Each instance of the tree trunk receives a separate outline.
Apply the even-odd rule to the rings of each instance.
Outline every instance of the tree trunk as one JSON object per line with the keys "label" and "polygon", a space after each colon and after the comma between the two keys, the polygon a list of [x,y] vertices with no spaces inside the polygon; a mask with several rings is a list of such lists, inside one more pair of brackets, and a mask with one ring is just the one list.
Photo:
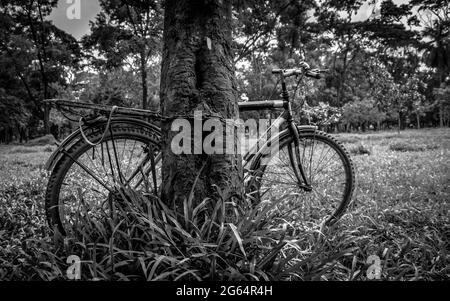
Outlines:
{"label": "tree trunk", "polygon": [[[49,98],[48,91],[48,81],[46,72],[44,64],[44,61],[47,57],[45,49],[45,41],[43,37],[43,33],[41,33],[41,40],[39,41],[36,30],[34,26],[34,21],[32,18],[32,9],[33,1],[28,8],[28,19],[30,24],[30,28],[35,46],[37,50],[37,54],[43,86],[43,98],[45,99]],[[44,106],[43,111],[43,116],[44,128],[45,134],[50,134],[50,129],[49,118],[50,112],[47,106],[43,105],[41,101],[39,105]],[[42,15],[41,10],[39,4],[38,7],[41,22],[41,26],[44,28]],[[40,54],[42,50],[43,54]],[[38,109],[42,109],[41,107]]]}
{"label": "tree trunk", "polygon": [[[42,28],[41,35],[41,42],[42,46],[43,58],[39,57],[40,66],[41,70],[43,83],[44,87],[44,100],[49,98],[50,97],[48,89],[49,89],[49,83],[47,77],[46,71],[44,67],[43,59],[47,59],[48,57],[46,52],[45,37],[45,28],[44,21],[40,5],[38,4],[38,10],[41,24]],[[44,124],[45,134],[50,134],[50,108],[46,105],[44,103]]]}
{"label": "tree trunk", "polygon": [[145,111],[148,107],[148,97],[147,72],[145,48],[141,53],[141,67],[140,65],[141,73],[142,95],[142,107]]}
{"label": "tree trunk", "polygon": [[417,125],[417,129],[420,129],[420,116],[418,112],[416,115]]}
{"label": "tree trunk", "polygon": [[[217,0],[167,0],[165,4],[164,41],[161,78],[161,111],[163,116],[175,118],[179,114],[191,120],[195,111],[200,111],[204,114],[217,114],[224,118],[236,118],[238,114],[237,102],[238,98],[231,45],[232,22],[231,1]],[[229,199],[235,196],[242,197],[243,193],[241,157],[235,154],[213,155],[199,154],[175,155],[171,148],[171,140],[178,132],[171,131],[172,121],[162,121],[162,200],[168,204],[173,204],[178,208],[182,208],[183,200],[187,198],[195,182],[194,203],[200,203],[204,198],[217,196],[215,185],[221,190],[223,199]],[[238,140],[235,132],[234,141]],[[199,141],[193,141],[198,145]]]}

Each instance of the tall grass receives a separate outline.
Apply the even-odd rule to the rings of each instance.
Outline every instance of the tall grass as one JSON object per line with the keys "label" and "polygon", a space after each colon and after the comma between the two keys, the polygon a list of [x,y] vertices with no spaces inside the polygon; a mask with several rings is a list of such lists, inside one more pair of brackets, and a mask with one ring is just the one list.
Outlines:
{"label": "tall grass", "polygon": [[[25,238],[21,253],[26,254],[19,265],[11,265],[6,270],[2,268],[3,277],[14,279],[41,279],[45,280],[66,279],[67,259],[70,255],[78,255],[82,261],[82,279],[87,280],[97,279],[108,280],[274,280],[319,279],[324,274],[331,271],[334,262],[347,252],[329,250],[328,253],[305,256],[310,251],[302,249],[299,238],[299,232],[288,224],[281,222],[288,216],[280,216],[276,208],[281,200],[259,204],[256,208],[244,208],[230,201],[206,199],[195,207],[191,206],[192,198],[186,199],[182,213],[166,206],[159,198],[144,196],[121,188],[120,195],[104,220],[95,220],[88,217],[87,211],[80,210],[77,218],[78,222],[70,231],[70,235],[64,238],[56,230],[53,238],[45,237],[37,239],[30,237]],[[318,231],[309,233],[310,240],[323,241],[323,234]]]}
{"label": "tall grass", "polygon": [[[7,150],[0,155],[0,161],[8,174],[15,173],[19,175],[0,178],[0,280],[67,280],[68,257],[75,254],[81,258],[81,277],[86,280],[367,280],[368,258],[375,254],[381,259],[381,280],[450,280],[450,181],[450,132],[436,131],[404,132],[401,137],[390,137],[386,139],[362,139],[372,151],[370,156],[353,155],[357,169],[358,185],[352,206],[339,222],[329,229],[317,224],[294,223],[289,216],[282,216],[283,196],[250,209],[245,201],[238,204],[221,200],[205,199],[196,207],[192,198],[187,198],[182,209],[169,208],[157,198],[122,189],[108,214],[99,220],[88,219],[83,209],[78,216],[79,226],[74,227],[69,236],[51,235],[45,221],[43,209],[43,193],[46,184],[45,177],[35,168],[43,163],[39,160],[29,161],[29,156],[38,154],[21,154],[13,160]],[[392,151],[388,145],[401,141],[410,144],[417,143],[422,145],[426,142],[440,147],[421,151]],[[13,162],[34,165],[24,166]]]}

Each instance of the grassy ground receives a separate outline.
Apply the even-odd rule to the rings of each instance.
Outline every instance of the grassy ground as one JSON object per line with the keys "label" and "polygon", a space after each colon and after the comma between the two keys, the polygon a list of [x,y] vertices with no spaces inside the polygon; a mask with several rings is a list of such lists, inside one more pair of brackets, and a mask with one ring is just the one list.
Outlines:
{"label": "grassy ground", "polygon": [[[385,279],[450,279],[450,222],[450,131],[446,129],[436,130],[407,131],[400,133],[381,133],[361,135],[340,135],[339,137],[353,154],[353,159],[357,167],[358,184],[354,204],[341,223],[341,230],[353,238],[359,249],[355,255],[358,261],[363,261],[371,254],[376,254],[381,258],[383,269],[382,273]],[[361,149],[368,151],[370,155],[363,151]]]}
{"label": "grassy ground", "polygon": [[[306,279],[367,280],[367,270],[373,270],[371,255],[376,255],[380,260],[381,280],[450,280],[450,129],[426,129],[418,131],[404,131],[399,135],[394,132],[359,134],[341,134],[337,136],[351,153],[357,172],[358,183],[353,203],[341,221],[332,228],[321,232],[311,229],[299,234],[294,241],[298,254],[291,265],[296,267],[294,279]],[[51,246],[52,238],[48,237],[43,210],[43,194],[45,187],[45,174],[41,169],[54,146],[0,146],[0,279],[64,279],[64,258],[59,260],[63,264],[55,266],[45,254],[52,252]],[[280,257],[288,257],[291,249],[281,250]]]}

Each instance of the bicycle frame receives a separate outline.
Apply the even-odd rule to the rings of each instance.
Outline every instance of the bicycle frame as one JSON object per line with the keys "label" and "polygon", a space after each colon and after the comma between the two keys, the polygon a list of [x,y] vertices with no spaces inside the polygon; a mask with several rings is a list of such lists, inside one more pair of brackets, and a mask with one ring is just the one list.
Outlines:
{"label": "bicycle frame", "polygon": [[[301,163],[299,147],[300,143],[300,136],[298,128],[293,119],[292,108],[290,101],[289,94],[286,87],[285,76],[281,74],[282,95],[283,99],[281,100],[260,101],[240,102],[238,104],[240,111],[261,110],[269,109],[270,110],[283,108],[283,112],[281,114],[268,129],[264,134],[259,137],[255,144],[243,157],[243,166],[246,167],[252,160],[252,158],[260,158],[263,154],[267,153],[267,149],[272,146],[274,142],[276,143],[280,141],[280,137],[284,137],[288,133],[294,138],[295,158],[291,147],[289,149],[289,154],[290,162],[292,166],[296,177],[301,187],[308,191],[312,190]],[[261,149],[257,150],[258,147],[262,139],[268,135],[272,130],[274,128],[280,129],[284,124],[287,128],[279,132],[276,136],[272,137],[266,141]],[[302,126],[305,128],[316,130],[316,126]]]}
{"label": "bicycle frame", "polygon": [[[300,141],[299,130],[317,130],[315,126],[297,126],[292,117],[292,109],[287,89],[284,75],[281,72],[282,100],[239,102],[238,105],[240,111],[261,110],[267,110],[284,109],[280,115],[270,126],[265,133],[258,138],[254,146],[248,152],[243,155],[243,166],[246,167],[252,162],[254,158],[261,158],[263,154],[266,154],[269,148],[280,140],[280,138],[290,135],[294,138],[295,157],[291,148],[289,148],[289,154],[290,162],[293,167],[294,173],[299,181],[299,185],[306,190],[310,190],[310,184],[307,179],[301,163],[299,147]],[[147,118],[157,121],[160,115],[156,112],[146,110],[117,107],[115,109],[119,116],[114,118],[115,121],[132,122],[141,124],[143,126],[152,127],[158,133],[160,133],[159,127],[136,117]],[[79,129],[66,138],[59,146],[46,163],[46,169],[51,170],[60,157],[64,154],[65,149],[75,142],[81,137]],[[50,104],[54,103],[58,106],[64,106],[82,109],[94,110],[94,112],[107,113],[111,111],[111,107],[103,105],[96,105],[55,99],[46,101]],[[93,120],[87,126],[93,126],[104,121],[102,118]],[[274,128],[279,129],[286,126],[283,130],[278,132],[274,137],[269,136],[271,132]],[[264,137],[270,137],[270,139],[261,143]],[[259,150],[258,146],[262,144],[263,145]]]}

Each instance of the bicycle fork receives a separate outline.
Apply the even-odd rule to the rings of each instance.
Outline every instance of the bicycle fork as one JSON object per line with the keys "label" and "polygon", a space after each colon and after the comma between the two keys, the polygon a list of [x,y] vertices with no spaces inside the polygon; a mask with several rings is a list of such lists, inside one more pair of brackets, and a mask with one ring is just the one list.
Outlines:
{"label": "bicycle fork", "polygon": [[[288,147],[289,157],[295,175],[297,179],[299,188],[303,189],[308,192],[312,191],[311,183],[308,181],[302,165],[302,162],[300,156],[300,147],[299,149],[300,141],[300,136],[297,127],[293,121],[292,114],[292,109],[291,104],[289,100],[289,96],[284,78],[282,76],[281,80],[282,90],[282,96],[284,101],[286,105],[285,110],[284,117],[287,123],[289,130],[294,138],[295,156],[294,158],[292,147]],[[296,159],[297,163],[296,165],[295,159]]]}
{"label": "bicycle fork", "polygon": [[290,162],[293,168],[296,177],[298,181],[298,186],[308,192],[312,191],[312,187],[307,178],[302,164],[300,153],[300,137],[297,128],[293,122],[289,122],[289,127],[291,132],[294,137],[294,142],[295,154],[294,156],[292,147],[288,147],[289,156]]}

